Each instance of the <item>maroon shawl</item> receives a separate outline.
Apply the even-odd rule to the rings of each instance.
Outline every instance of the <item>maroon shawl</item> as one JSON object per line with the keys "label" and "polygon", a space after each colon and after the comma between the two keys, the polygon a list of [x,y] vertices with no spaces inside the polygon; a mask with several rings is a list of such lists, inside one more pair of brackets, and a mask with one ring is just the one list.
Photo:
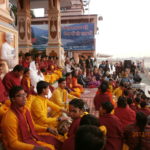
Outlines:
{"label": "maroon shawl", "polygon": [[[13,110],[16,115],[18,119],[19,124],[19,128],[21,136],[23,142],[30,144],[32,144],[36,146],[40,146],[39,145],[36,141],[41,141],[55,146],[56,149],[59,150],[62,144],[62,143],[55,138],[55,137],[48,135],[37,135],[35,131],[34,126],[30,113],[26,108],[25,113],[25,115],[23,115],[23,112],[16,107],[12,105],[11,104],[11,109]],[[47,150],[52,150],[48,148],[47,148]]]}

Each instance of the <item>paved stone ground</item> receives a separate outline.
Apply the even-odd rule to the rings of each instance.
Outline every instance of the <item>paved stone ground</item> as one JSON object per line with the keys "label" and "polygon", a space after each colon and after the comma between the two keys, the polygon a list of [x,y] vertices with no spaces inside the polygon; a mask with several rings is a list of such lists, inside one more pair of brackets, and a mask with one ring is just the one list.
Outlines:
{"label": "paved stone ground", "polygon": [[97,88],[85,88],[85,90],[83,94],[81,95],[81,99],[82,99],[86,102],[87,102],[88,105],[90,109],[90,113],[97,116],[98,118],[98,112],[95,111],[93,101],[94,98],[97,90]]}
{"label": "paved stone ground", "polygon": [[150,85],[150,77],[147,76],[149,75],[142,73],[140,75],[142,79],[142,81],[141,82],[146,84],[149,85]]}

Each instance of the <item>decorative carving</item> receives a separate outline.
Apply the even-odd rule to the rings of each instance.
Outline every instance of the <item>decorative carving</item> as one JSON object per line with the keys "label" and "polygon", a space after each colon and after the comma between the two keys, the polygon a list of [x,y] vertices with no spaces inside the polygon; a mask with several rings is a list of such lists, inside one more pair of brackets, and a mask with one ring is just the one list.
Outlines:
{"label": "decorative carving", "polygon": [[0,0],[0,4],[3,4],[5,1],[6,0]]}
{"label": "decorative carving", "polygon": [[52,9],[56,7],[56,0],[49,0],[50,5],[49,8]]}
{"label": "decorative carving", "polygon": [[60,55],[61,59],[60,57],[61,61],[61,67],[64,67],[65,59],[65,53],[63,48],[61,48],[61,57]]}
{"label": "decorative carving", "polygon": [[30,24],[30,20],[27,20],[27,34],[29,41],[31,38],[31,31]]}
{"label": "decorative carving", "polygon": [[30,12],[30,0],[26,0],[26,10],[29,10]]}
{"label": "decorative carving", "polygon": [[58,26],[57,22],[57,18],[53,16],[50,21],[50,35],[54,40],[56,38],[58,30],[57,32],[57,26]]}
{"label": "decorative carving", "polygon": [[24,0],[18,0],[20,8],[23,9],[24,7]]}
{"label": "decorative carving", "polygon": [[19,24],[19,35],[22,40],[24,39],[25,35],[25,23],[24,19],[20,19]]}
{"label": "decorative carving", "polygon": [[49,56],[53,57],[57,57],[57,53],[53,50],[49,53]]}

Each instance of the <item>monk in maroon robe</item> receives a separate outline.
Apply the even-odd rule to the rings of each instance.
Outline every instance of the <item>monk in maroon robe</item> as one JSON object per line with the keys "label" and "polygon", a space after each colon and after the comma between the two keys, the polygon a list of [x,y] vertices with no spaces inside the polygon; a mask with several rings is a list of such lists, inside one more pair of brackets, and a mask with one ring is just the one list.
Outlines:
{"label": "monk in maroon robe", "polygon": [[8,72],[4,77],[3,82],[3,83],[5,87],[7,92],[9,92],[10,89],[14,86],[20,86],[21,84],[21,77],[23,74],[24,69],[23,66],[19,65],[16,65],[13,70],[13,71]]}
{"label": "monk in maroon robe", "polygon": [[25,68],[29,68],[29,67],[31,60],[31,54],[30,53],[26,53],[25,56],[25,58],[22,62],[23,67]]}
{"label": "monk in maroon robe", "polygon": [[79,128],[81,117],[83,114],[84,107],[84,103],[83,100],[79,99],[72,99],[74,100],[70,101],[69,106],[69,112],[70,116],[73,120],[73,121],[70,127],[67,135],[68,137],[68,139],[64,141],[64,143],[61,150],[74,150],[74,143],[75,135],[77,131],[78,127]]}
{"label": "monk in maroon robe", "polygon": [[124,142],[128,145],[129,149],[130,150],[149,150],[150,148],[150,125],[148,123],[147,117],[144,113],[140,112],[137,112],[136,115],[136,119],[135,123],[129,125],[125,128],[124,133]]}
{"label": "monk in maroon robe", "polygon": [[126,102],[126,98],[124,97],[119,97],[117,104],[117,108],[115,108],[115,114],[120,120],[122,124],[123,128],[123,129],[128,125],[134,123],[136,118],[136,114],[135,111],[134,111],[128,106]]}
{"label": "monk in maroon robe", "polygon": [[70,136],[75,135],[80,123],[81,116],[83,115],[84,108],[84,104],[83,100],[79,99],[72,99],[74,100],[70,101],[69,106],[69,110],[70,116],[73,120],[73,121],[69,129],[68,133],[68,137],[72,137]]}
{"label": "monk in maroon robe", "polygon": [[42,55],[41,58],[40,65],[40,69],[44,68],[46,71],[47,72],[48,67],[48,63],[47,56],[46,55]]}
{"label": "monk in maroon robe", "polygon": [[140,104],[141,108],[140,107],[139,112],[143,112],[146,116],[149,116],[150,114],[150,108],[147,108],[147,102],[146,101],[142,101]]}
{"label": "monk in maroon robe", "polygon": [[108,83],[109,82],[103,81],[101,85],[100,86],[99,92],[97,93],[96,94],[95,99],[94,97],[94,102],[95,110],[97,110],[98,111],[102,103],[103,103],[108,101],[115,105],[113,101],[111,92],[108,91],[109,86]]}
{"label": "monk in maroon robe", "polygon": [[[86,114],[88,115],[85,115],[81,118],[80,123],[79,127],[80,126],[85,125],[90,125],[94,126],[99,127],[100,123],[99,125],[99,119],[94,116],[90,114]],[[63,144],[62,149],[60,150],[75,150],[75,135],[74,135],[70,137],[66,140],[65,141]]]}
{"label": "monk in maroon robe", "polygon": [[123,142],[123,130],[122,125],[118,117],[112,114],[111,113],[114,107],[113,106],[110,102],[104,102],[106,103],[102,103],[100,110],[100,118],[99,116],[100,125],[104,125],[105,126],[107,130],[106,139],[106,144],[104,148],[104,150],[122,150]]}

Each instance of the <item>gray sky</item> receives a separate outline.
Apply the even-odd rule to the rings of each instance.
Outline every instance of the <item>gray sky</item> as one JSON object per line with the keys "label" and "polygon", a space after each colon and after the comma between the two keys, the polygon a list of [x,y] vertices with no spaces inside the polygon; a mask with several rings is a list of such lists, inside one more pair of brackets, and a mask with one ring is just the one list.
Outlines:
{"label": "gray sky", "polygon": [[102,16],[103,16],[103,21],[99,21],[99,34],[95,37],[97,37],[97,42],[96,49],[97,47],[97,52],[105,54],[111,54],[116,57],[123,57],[136,56],[134,57],[150,56],[150,0],[91,0],[90,6],[89,13],[94,14],[98,14]]}

